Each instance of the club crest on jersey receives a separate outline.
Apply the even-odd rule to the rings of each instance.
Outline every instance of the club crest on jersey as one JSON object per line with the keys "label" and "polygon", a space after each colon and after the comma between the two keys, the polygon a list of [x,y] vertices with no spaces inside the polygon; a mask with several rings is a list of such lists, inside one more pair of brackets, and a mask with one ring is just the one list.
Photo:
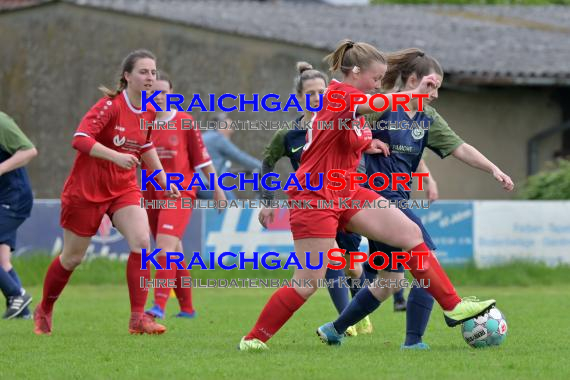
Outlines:
{"label": "club crest on jersey", "polygon": [[419,126],[417,126],[412,129],[412,136],[415,140],[419,140],[423,138],[425,134],[425,132],[423,128]]}
{"label": "club crest on jersey", "polygon": [[114,145],[119,146],[120,146],[124,145],[126,141],[126,137],[123,136],[122,139],[119,135],[115,135],[113,139],[113,141]]}
{"label": "club crest on jersey", "polygon": [[177,146],[179,142],[177,136],[171,136],[169,139],[170,144],[173,146]]}

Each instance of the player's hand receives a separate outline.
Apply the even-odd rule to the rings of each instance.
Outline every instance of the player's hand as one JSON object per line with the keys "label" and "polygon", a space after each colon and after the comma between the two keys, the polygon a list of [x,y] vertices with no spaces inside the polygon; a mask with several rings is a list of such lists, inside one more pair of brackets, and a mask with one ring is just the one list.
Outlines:
{"label": "player's hand", "polygon": [[514,184],[510,177],[499,169],[497,168],[492,173],[494,177],[503,187],[506,191],[512,191],[514,188]]}
{"label": "player's hand", "polygon": [[423,94],[427,94],[431,93],[434,89],[438,88],[440,84],[440,82],[435,74],[429,74],[431,75],[424,76],[416,90],[417,92],[418,93]]}
{"label": "player's hand", "polygon": [[435,180],[431,180],[428,185],[426,190],[426,194],[430,202],[433,202],[439,199],[439,195],[437,183]]}
{"label": "player's hand", "polygon": [[371,154],[384,154],[386,157],[390,155],[389,146],[385,143],[380,140],[376,139],[373,139],[368,149],[364,151],[364,153]]}
{"label": "player's hand", "polygon": [[258,216],[258,219],[260,223],[264,228],[268,228],[268,225],[274,221],[274,217],[275,209],[267,208],[262,208]]}
{"label": "player's hand", "polygon": [[140,163],[138,158],[131,154],[121,153],[117,152],[112,161],[114,163],[118,166],[124,169],[129,170],[139,165]]}
{"label": "player's hand", "polygon": [[[213,197],[217,204],[219,205],[221,200],[225,201],[227,200],[225,192],[220,188],[216,186],[215,190],[214,191]],[[220,215],[223,211],[223,208],[218,207],[217,210]]]}
{"label": "player's hand", "polygon": [[170,184],[170,189],[166,191],[167,196],[172,199],[176,199],[180,197],[180,193],[176,185],[174,184]]}

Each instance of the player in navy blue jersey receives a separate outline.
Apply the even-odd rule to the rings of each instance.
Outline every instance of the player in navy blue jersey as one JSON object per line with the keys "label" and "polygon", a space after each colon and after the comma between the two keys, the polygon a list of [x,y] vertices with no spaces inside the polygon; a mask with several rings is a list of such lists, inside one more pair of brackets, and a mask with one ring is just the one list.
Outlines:
{"label": "player in navy blue jersey", "polygon": [[[368,176],[377,173],[383,173],[389,176],[393,173],[412,173],[417,171],[425,148],[429,148],[443,159],[450,155],[471,166],[489,173],[508,191],[512,191],[514,186],[512,180],[475,148],[465,142],[450,129],[446,121],[429,104],[438,98],[438,88],[434,88],[424,106],[424,112],[417,112],[417,101],[410,104],[410,111],[405,111],[400,105],[397,111],[370,114],[366,119],[373,128],[373,137],[387,143],[390,148],[390,155],[386,156],[378,154],[365,156],[366,172]],[[383,89],[390,92],[404,91],[416,87],[425,75],[436,74],[440,82],[443,80],[443,71],[438,62],[418,49],[407,49],[388,55],[388,69],[382,83]],[[434,301],[432,297],[425,289],[413,287],[408,298],[406,336],[402,349],[429,349],[428,345],[421,341],[426,328]],[[357,323],[365,310],[370,313],[398,289],[392,288],[371,287],[362,290],[351,303],[332,324],[338,334],[343,334],[347,327]],[[421,221],[409,208],[401,208],[402,212],[420,227],[425,244],[433,251],[436,247]],[[378,193],[386,199],[408,201],[411,193],[399,185],[397,190],[391,190],[390,186]],[[391,253],[402,249],[369,239],[370,252],[383,251],[391,258]],[[391,259],[390,264],[383,272],[381,277],[398,279],[403,278],[404,267],[399,262],[397,270],[391,271]],[[381,256],[376,256],[375,264],[380,266],[384,263]],[[365,272],[377,272],[369,266],[365,264]],[[380,177],[374,184],[379,187],[384,184]],[[331,324],[327,324],[318,329],[327,328]],[[407,185],[411,187],[411,180]]]}
{"label": "player in navy blue jersey", "polygon": [[[300,164],[303,148],[306,143],[306,131],[305,124],[310,122],[313,115],[311,111],[305,110],[305,112],[295,120],[290,129],[282,129],[277,131],[269,144],[265,149],[261,175],[272,172],[277,162],[283,157],[288,157],[295,172]],[[360,279],[360,284],[364,282],[362,266],[358,265],[354,270],[349,270],[345,278],[344,270],[326,269],[326,279],[334,282],[335,286],[327,287],[333,303],[339,314],[350,302],[346,286],[342,286],[345,281],[353,297],[360,288],[359,283],[353,279]],[[314,69],[311,65],[305,62],[297,62],[298,75],[295,80],[295,90],[300,101],[304,101],[307,94],[309,95],[312,108],[319,107],[319,95],[325,91],[328,79],[326,75],[319,71]],[[338,246],[350,252],[358,251],[362,236],[354,233],[347,233],[338,231],[336,238]],[[365,318],[358,325],[349,327],[347,334],[351,336],[362,334],[371,333],[373,328],[369,318]],[[265,227],[273,221],[275,209],[265,208],[260,211],[259,218],[260,223]],[[274,192],[267,190],[262,190],[262,200],[274,200]]]}
{"label": "player in navy blue jersey", "polygon": [[33,203],[33,195],[25,166],[37,155],[37,151],[32,143],[19,128],[12,118],[0,111],[0,287],[7,301],[7,309],[3,316],[4,319],[11,319],[17,317],[29,319],[31,315],[28,306],[32,299],[25,291],[16,272],[11,263],[11,252],[15,250],[17,229],[30,215]]}

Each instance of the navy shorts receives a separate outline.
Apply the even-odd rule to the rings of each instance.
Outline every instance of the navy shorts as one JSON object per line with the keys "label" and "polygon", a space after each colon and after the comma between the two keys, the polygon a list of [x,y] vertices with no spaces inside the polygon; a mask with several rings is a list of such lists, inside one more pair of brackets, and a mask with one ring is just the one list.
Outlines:
{"label": "navy shorts", "polygon": [[[399,252],[403,250],[400,248],[390,246],[381,242],[374,241],[369,239],[369,254],[378,251],[385,252],[390,259],[388,266],[383,270],[391,272],[404,272],[404,266],[399,262],[395,270],[391,269],[392,263],[392,252]],[[400,210],[421,229],[425,244],[432,250],[436,250],[436,247],[429,234],[423,225],[420,218],[414,214],[412,210],[404,208]],[[374,265],[380,266],[384,264],[384,259],[381,255],[374,258]],[[364,269],[369,272],[376,273],[379,272],[368,264],[368,263],[364,263]]]}
{"label": "navy shorts", "polygon": [[336,241],[340,249],[344,249],[348,252],[355,252],[359,251],[359,248],[362,238],[361,236],[355,233],[351,233],[338,231],[336,237]]}
{"label": "navy shorts", "polygon": [[11,214],[5,213],[0,210],[0,244],[4,244],[9,246],[12,252],[14,251],[16,246],[16,237],[18,227],[27,219],[24,217],[17,217]]}

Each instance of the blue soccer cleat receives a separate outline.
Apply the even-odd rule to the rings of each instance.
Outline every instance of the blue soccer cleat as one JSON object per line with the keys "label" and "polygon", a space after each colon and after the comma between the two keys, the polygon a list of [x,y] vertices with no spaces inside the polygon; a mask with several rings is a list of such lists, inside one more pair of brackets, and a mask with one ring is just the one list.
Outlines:
{"label": "blue soccer cleat", "polygon": [[333,345],[337,346],[341,345],[344,338],[346,334],[339,334],[331,321],[321,326],[317,330],[317,334],[321,340],[323,342],[329,345]]}
{"label": "blue soccer cleat", "polygon": [[182,311],[181,311],[174,317],[178,318],[182,318],[191,319],[195,318],[197,314],[196,311],[194,311],[190,313]]}
{"label": "blue soccer cleat", "polygon": [[430,348],[428,344],[422,342],[411,345],[407,345],[403,344],[401,346],[401,350],[406,351],[415,351],[430,350]]}
{"label": "blue soccer cleat", "polygon": [[158,305],[154,305],[152,308],[145,311],[146,314],[151,316],[157,319],[164,319],[164,310],[161,309]]}

